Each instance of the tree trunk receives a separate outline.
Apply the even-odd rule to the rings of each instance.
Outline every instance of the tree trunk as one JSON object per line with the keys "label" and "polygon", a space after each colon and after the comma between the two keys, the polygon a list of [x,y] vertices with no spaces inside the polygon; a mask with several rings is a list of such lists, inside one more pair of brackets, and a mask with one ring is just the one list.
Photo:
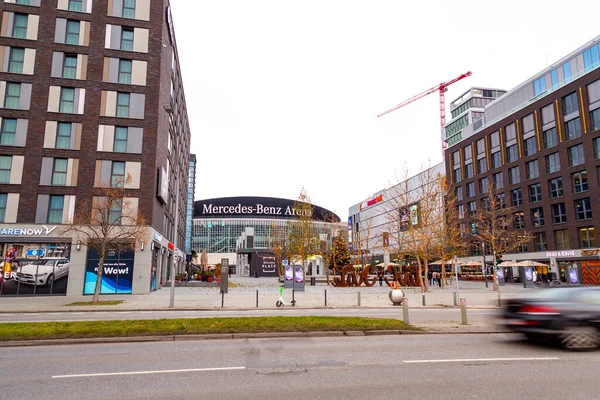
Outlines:
{"label": "tree trunk", "polygon": [[92,303],[95,304],[99,303],[99,297],[101,288],[103,272],[103,267],[105,255],[105,251],[103,250],[102,250],[100,255],[99,256],[99,261],[97,273],[97,277]]}
{"label": "tree trunk", "polygon": [[421,261],[419,257],[417,257],[418,271],[419,276],[420,280],[420,285],[421,289],[423,292],[428,291],[427,284],[427,277],[423,278],[423,271]]}
{"label": "tree trunk", "polygon": [[445,260],[443,257],[441,261],[442,263],[441,268],[441,288],[445,288],[446,277],[445,264]]}

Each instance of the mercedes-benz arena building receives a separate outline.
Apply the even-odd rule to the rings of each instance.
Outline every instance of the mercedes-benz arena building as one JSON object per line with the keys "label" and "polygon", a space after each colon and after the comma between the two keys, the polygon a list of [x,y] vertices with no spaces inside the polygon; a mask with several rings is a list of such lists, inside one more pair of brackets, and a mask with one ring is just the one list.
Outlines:
{"label": "mercedes-benz arena building", "polygon": [[[192,249],[199,253],[204,249],[208,252],[208,265],[217,265],[224,258],[228,259],[231,273],[248,277],[256,272],[258,276],[276,276],[277,272],[268,249],[271,241],[282,227],[286,227],[290,220],[299,219],[293,207],[297,200],[263,197],[228,197],[195,201],[192,235]],[[332,235],[343,226],[338,216],[324,208],[313,205],[314,228],[320,239],[330,243]],[[306,276],[325,276],[325,268],[322,257],[316,256],[306,261]]]}

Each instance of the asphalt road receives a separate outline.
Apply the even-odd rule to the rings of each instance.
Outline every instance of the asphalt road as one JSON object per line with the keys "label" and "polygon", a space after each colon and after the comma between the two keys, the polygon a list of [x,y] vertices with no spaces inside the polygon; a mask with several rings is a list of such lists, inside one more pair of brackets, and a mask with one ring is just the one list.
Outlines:
{"label": "asphalt road", "polygon": [[570,353],[558,348],[536,346],[524,341],[516,334],[455,335],[434,335],[267,339],[105,344],[36,347],[0,348],[0,361],[2,368],[0,383],[0,399],[146,399],[150,398],[173,399],[387,399],[528,399],[533,398],[578,400],[597,398],[599,385],[597,375],[600,352]]}
{"label": "asphalt road", "polygon": [[[83,312],[54,312],[32,313],[0,313],[0,322],[32,322],[65,321],[119,320],[191,318],[226,317],[242,317],[280,315],[289,316],[355,316],[402,319],[402,307],[396,308],[372,309],[367,308],[345,309],[297,309],[289,307],[280,309],[236,310],[220,310],[198,311],[189,310],[175,311],[105,311]],[[440,322],[461,321],[460,308],[415,308],[410,310],[409,318],[411,323],[433,321]],[[468,309],[468,323],[483,322],[488,322],[500,312],[493,309]]]}

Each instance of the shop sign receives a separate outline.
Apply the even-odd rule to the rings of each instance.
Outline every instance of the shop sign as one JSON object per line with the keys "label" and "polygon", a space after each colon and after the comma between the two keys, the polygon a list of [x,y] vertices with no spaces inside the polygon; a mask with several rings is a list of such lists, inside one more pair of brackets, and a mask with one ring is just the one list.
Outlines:
{"label": "shop sign", "polygon": [[[381,194],[368,201],[367,200],[365,208],[372,206],[382,201],[383,199],[382,194]],[[361,212],[363,210],[363,206],[361,202],[360,207]]]}
{"label": "shop sign", "polygon": [[600,253],[600,249],[591,249],[587,250],[581,250],[581,256],[596,256]]}
{"label": "shop sign", "polygon": [[571,250],[567,251],[558,251],[546,252],[546,257],[550,258],[551,257],[571,257],[575,256],[575,252],[574,250]]}
{"label": "shop sign", "polygon": [[50,228],[43,225],[42,228],[2,228],[0,231],[0,236],[37,236],[48,235],[58,227],[54,226]]}

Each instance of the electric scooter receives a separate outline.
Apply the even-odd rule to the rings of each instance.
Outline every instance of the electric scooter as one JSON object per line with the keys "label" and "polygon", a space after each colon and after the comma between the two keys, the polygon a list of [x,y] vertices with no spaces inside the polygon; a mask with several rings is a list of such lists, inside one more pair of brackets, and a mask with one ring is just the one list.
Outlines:
{"label": "electric scooter", "polygon": [[[276,303],[277,308],[278,307],[281,307],[286,305],[284,300],[283,297],[283,286],[281,286],[280,289],[280,294],[279,299]],[[292,305],[290,306],[295,306],[296,302],[294,299],[292,299],[290,304]]]}

